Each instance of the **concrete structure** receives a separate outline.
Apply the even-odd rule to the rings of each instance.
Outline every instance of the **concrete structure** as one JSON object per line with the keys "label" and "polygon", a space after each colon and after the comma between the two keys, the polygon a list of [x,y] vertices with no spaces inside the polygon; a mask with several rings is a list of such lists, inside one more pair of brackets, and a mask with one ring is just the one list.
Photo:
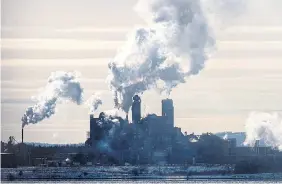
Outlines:
{"label": "concrete structure", "polygon": [[23,144],[24,138],[24,129],[22,127],[22,140],[21,140]]}
{"label": "concrete structure", "polygon": [[141,119],[141,98],[137,95],[136,94],[133,98],[132,109],[132,122],[135,123],[139,123]]}
{"label": "concrete structure", "polygon": [[174,111],[173,100],[171,99],[166,99],[162,100],[162,116],[165,117],[166,117],[166,124],[171,125],[169,126],[174,127]]}
{"label": "concrete structure", "polygon": [[270,147],[264,146],[259,146],[259,141],[256,141],[254,147],[241,146],[237,146],[237,142],[236,138],[232,138],[230,139],[224,140],[224,153],[225,157],[221,159],[222,163],[225,163],[234,164],[239,162],[242,161],[257,159],[273,159],[274,155],[276,155],[275,151]]}
{"label": "concrete structure", "polygon": [[102,111],[102,113],[100,113],[99,118],[96,118],[92,115],[90,115],[90,137],[87,141],[87,144],[92,146],[104,137],[104,135],[106,132],[107,128],[100,126],[103,124],[100,122],[105,120],[105,115]]}
{"label": "concrete structure", "polygon": [[255,143],[254,147],[250,147],[242,146],[237,147],[237,142],[236,138],[232,138],[224,141],[224,148],[225,156],[232,156],[236,157],[249,156],[266,156],[272,154],[271,149],[270,147],[263,146],[259,146],[259,142],[258,139]]}
{"label": "concrete structure", "polygon": [[227,154],[228,156],[232,156],[236,155],[236,149],[235,151],[237,143],[237,142],[236,138],[229,138],[231,139],[227,139],[227,150],[228,148]]}
{"label": "concrete structure", "polygon": [[95,134],[96,130],[95,130],[97,127],[97,121],[99,120],[98,118],[94,118],[94,115],[90,115],[90,135],[88,140],[86,141],[88,141],[88,145],[92,145],[94,143],[95,139]]}
{"label": "concrete structure", "polygon": [[256,139],[254,147],[254,151],[258,156],[260,152],[260,151],[259,147],[260,149],[260,142],[261,141],[257,140]]}
{"label": "concrete structure", "polygon": [[157,164],[160,165],[162,165],[167,164],[168,160],[168,158],[167,160],[168,155],[167,151],[161,150],[157,150],[153,152],[152,155],[152,161]]}
{"label": "concrete structure", "polygon": [[17,167],[16,158],[15,154],[11,153],[1,153],[1,168],[13,168]]}

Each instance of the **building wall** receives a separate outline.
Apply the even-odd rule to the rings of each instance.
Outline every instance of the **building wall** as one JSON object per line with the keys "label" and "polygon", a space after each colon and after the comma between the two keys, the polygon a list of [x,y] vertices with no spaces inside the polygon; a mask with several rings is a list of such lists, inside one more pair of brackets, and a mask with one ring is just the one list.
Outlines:
{"label": "building wall", "polygon": [[159,164],[159,165],[163,164],[167,164],[167,158],[168,154],[167,151],[163,150],[157,150],[153,152],[152,156],[152,160],[155,164]]}
{"label": "building wall", "polygon": [[224,155],[227,156],[232,156],[236,155],[236,147],[237,143],[235,138],[230,138],[232,139],[228,139],[224,141]]}
{"label": "building wall", "polygon": [[16,158],[16,156],[14,154],[10,153],[1,153],[1,168],[12,168],[17,167]]}

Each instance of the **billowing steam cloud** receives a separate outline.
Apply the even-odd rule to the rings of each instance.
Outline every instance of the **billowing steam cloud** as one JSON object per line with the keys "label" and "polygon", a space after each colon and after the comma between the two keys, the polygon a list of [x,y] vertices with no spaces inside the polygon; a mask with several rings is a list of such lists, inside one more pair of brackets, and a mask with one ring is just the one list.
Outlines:
{"label": "billowing steam cloud", "polygon": [[94,112],[98,109],[101,104],[102,106],[102,101],[99,95],[96,93],[97,94],[93,94],[86,102],[86,104],[89,108],[90,114],[94,114]]}
{"label": "billowing steam cloud", "polygon": [[82,100],[82,96],[83,90],[78,79],[78,74],[75,72],[70,72],[58,71],[52,73],[48,80],[47,84],[41,93],[33,99],[37,102],[35,105],[28,108],[22,118],[22,127],[31,123],[35,124],[53,115],[55,111],[57,103],[67,101],[71,101],[79,105],[81,104]]}
{"label": "billowing steam cloud", "polygon": [[109,64],[110,73],[108,77],[110,87],[114,94],[115,102],[116,106],[128,112],[131,104],[132,98],[135,94],[142,93],[147,90],[152,89],[159,89],[170,94],[171,89],[181,83],[184,83],[187,76],[198,74],[204,67],[207,56],[208,49],[212,49],[215,43],[213,38],[209,31],[209,28],[201,7],[201,1],[189,0],[140,0],[135,9],[139,14],[148,24],[148,28],[142,27],[135,30],[130,34],[126,43]]}
{"label": "billowing steam cloud", "polygon": [[252,112],[249,116],[246,122],[245,129],[246,127],[246,139],[244,144],[247,145],[254,146],[256,140],[263,140],[267,146],[270,146],[274,148],[279,148],[277,149],[282,150],[282,114],[278,113]]}

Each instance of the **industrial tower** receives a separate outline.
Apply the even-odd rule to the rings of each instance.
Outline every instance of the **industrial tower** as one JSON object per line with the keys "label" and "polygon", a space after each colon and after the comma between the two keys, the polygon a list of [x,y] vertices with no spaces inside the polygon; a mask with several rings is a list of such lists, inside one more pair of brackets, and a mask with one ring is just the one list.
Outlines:
{"label": "industrial tower", "polygon": [[167,124],[172,126],[173,128],[174,126],[174,111],[173,100],[171,99],[165,99],[163,100],[162,101],[162,116],[165,117],[166,117],[166,122]]}
{"label": "industrial tower", "polygon": [[133,98],[132,109],[132,122],[135,123],[139,123],[139,122],[141,119],[141,98],[137,95],[136,94]]}

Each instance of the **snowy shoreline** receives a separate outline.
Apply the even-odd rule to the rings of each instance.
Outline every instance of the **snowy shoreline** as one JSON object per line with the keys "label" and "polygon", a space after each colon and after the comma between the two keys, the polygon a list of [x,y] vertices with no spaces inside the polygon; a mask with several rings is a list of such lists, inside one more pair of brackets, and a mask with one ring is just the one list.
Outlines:
{"label": "snowy shoreline", "polygon": [[[196,168],[172,167],[147,167],[141,172],[142,168],[134,167],[76,167],[54,168],[28,167],[22,167],[20,168],[1,168],[1,175],[2,181],[12,180],[16,181],[33,180],[48,180],[52,181],[59,180],[111,180],[115,179],[122,180],[159,180],[157,179],[164,180],[202,180],[200,179],[209,180],[274,180],[282,180],[282,173],[272,173],[250,174],[218,174],[206,173],[190,174],[187,176],[189,170],[193,170]],[[132,171],[138,168],[140,172],[136,173]]]}

